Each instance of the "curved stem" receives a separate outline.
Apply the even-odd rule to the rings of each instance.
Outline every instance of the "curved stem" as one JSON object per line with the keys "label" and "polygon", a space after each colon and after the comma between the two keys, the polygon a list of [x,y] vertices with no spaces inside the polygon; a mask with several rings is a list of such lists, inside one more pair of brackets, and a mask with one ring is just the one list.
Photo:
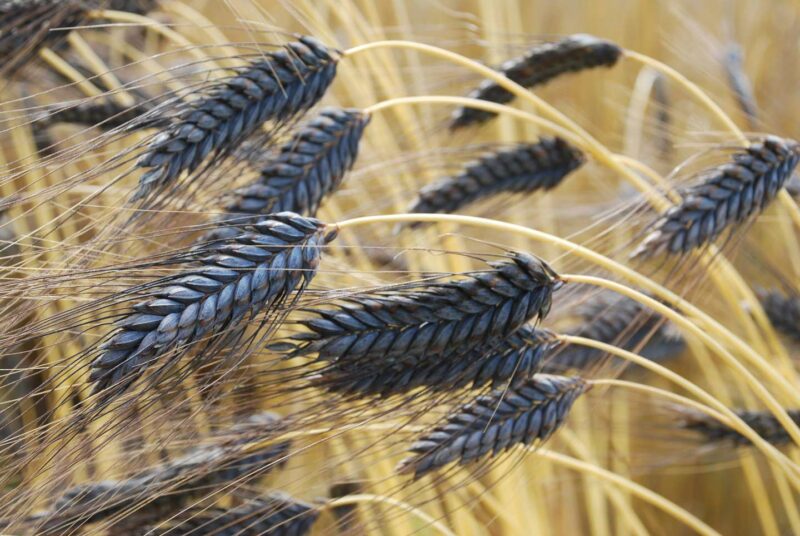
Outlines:
{"label": "curved stem", "polygon": [[[560,339],[569,343],[594,348],[634,363],[653,372],[693,394],[707,405],[697,403],[680,396],[648,386],[639,386],[640,390],[668,398],[676,398],[679,402],[693,407],[713,417],[750,440],[769,459],[775,462],[779,466],[798,473],[798,475],[788,474],[800,491],[800,468],[772,445],[765,440],[728,407],[709,393],[685,378],[641,356],[606,343],[582,337],[563,335],[559,335]],[[617,382],[617,385],[626,384],[630,387],[637,384],[615,380],[594,380],[590,382],[598,386],[602,382]],[[562,276],[567,281],[572,276]]]}
{"label": "curved stem", "polygon": [[484,100],[466,97],[423,95],[421,96],[399,97],[378,102],[364,109],[365,113],[374,113],[398,106],[413,104],[445,104],[473,108],[500,114],[504,114],[512,116],[546,129],[564,138],[580,148],[586,148],[586,142],[572,131],[551,121],[530,113],[505,105]]}
{"label": "curved stem", "polygon": [[646,55],[626,49],[624,52],[625,57],[639,62],[652,68],[670,78],[674,80],[712,112],[712,113],[724,126],[728,130],[735,135],[738,141],[746,146],[749,142],[742,132],[730,117],[703,91],[699,87],[673,68]]}
{"label": "curved stem", "polygon": [[693,408],[723,423],[729,425],[729,420],[726,416],[707,405],[701,403],[687,397],[673,393],[669,391],[648,385],[624,380],[608,378],[587,380],[594,386],[605,386],[624,389],[641,392],[651,396],[660,397],[680,405]]}
{"label": "curved stem", "polygon": [[624,153],[631,155],[635,159],[640,154],[641,142],[643,135],[643,128],[645,115],[653,88],[659,75],[654,69],[642,68],[637,76],[625,114],[624,141]]}
{"label": "curved stem", "polygon": [[633,495],[651,504],[681,521],[699,534],[710,536],[722,536],[717,531],[683,508],[645,487],[604,468],[558,453],[549,450],[541,449],[534,451],[535,455],[576,471],[589,474],[625,489]]}

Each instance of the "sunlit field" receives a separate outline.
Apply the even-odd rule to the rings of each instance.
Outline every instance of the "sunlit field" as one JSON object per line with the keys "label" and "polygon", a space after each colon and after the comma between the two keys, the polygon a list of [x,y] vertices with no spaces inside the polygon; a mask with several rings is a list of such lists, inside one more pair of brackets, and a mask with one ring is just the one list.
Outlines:
{"label": "sunlit field", "polygon": [[800,180],[792,176],[800,159],[800,5],[774,0],[687,1],[403,0],[0,0],[0,535],[554,535],[800,535],[800,380],[796,365],[800,332]]}

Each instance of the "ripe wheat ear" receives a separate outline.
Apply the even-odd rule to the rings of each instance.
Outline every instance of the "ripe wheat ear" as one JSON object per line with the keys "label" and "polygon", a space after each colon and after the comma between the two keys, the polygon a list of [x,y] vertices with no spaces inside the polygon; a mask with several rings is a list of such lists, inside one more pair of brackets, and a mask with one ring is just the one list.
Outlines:
{"label": "ripe wheat ear", "polygon": [[310,309],[317,318],[299,321],[308,330],[279,345],[292,357],[315,354],[319,360],[354,366],[378,363],[399,369],[420,364],[428,360],[461,354],[477,345],[490,343],[508,336],[527,322],[545,317],[551,305],[553,291],[561,285],[556,273],[544,262],[528,254],[513,253],[508,260],[492,262],[489,270],[464,274],[464,278],[450,282],[432,283],[411,289],[359,294],[343,300],[333,309]]}
{"label": "ripe wheat ear", "polygon": [[519,386],[509,389],[498,389],[467,404],[449,414],[443,422],[421,436],[409,449],[414,454],[400,462],[397,470],[402,473],[412,473],[417,478],[451,463],[465,464],[486,456],[493,457],[519,444],[529,445],[535,442],[544,442],[563,424],[575,399],[588,390],[590,385],[580,378],[543,375],[535,376]]}
{"label": "ripe wheat ear", "polygon": [[236,74],[216,82],[198,99],[186,104],[175,121],[156,136],[136,163],[143,171],[134,200],[148,198],[171,185],[184,172],[191,173],[211,155],[223,155],[231,152],[249,135],[269,120],[286,121],[307,110],[320,100],[335,77],[339,57],[335,51],[326,47],[314,38],[303,36],[297,41],[287,44],[285,49],[265,54],[246,67],[238,69]]}
{"label": "ripe wheat ear", "polygon": [[[420,192],[418,200],[408,209],[412,213],[452,213],[474,202],[503,192],[518,193],[531,193],[541,190],[550,190],[559,185],[565,177],[582,165],[585,159],[580,151],[561,138],[544,137],[538,143],[521,145],[512,149],[489,154],[466,166],[463,171],[454,177],[446,178],[423,188]],[[411,224],[412,229],[422,224]]]}
{"label": "ripe wheat ear", "polygon": [[743,223],[747,220],[760,214],[774,199],[792,173],[800,159],[800,147],[796,141],[770,136],[733,155],[732,162],[709,169],[701,175],[701,182],[682,191],[683,201],[668,210],[652,225],[653,229],[631,256],[644,258],[663,253],[669,255],[685,253],[711,242],[726,229]]}
{"label": "ripe wheat ear", "polygon": [[280,304],[293,292],[301,292],[315,275],[323,247],[335,238],[337,232],[318,220],[307,218],[291,213],[272,214],[247,228],[237,230],[235,236],[201,246],[194,251],[197,260],[195,266],[178,275],[164,278],[155,282],[149,292],[153,297],[137,305],[117,324],[118,328],[102,346],[102,352],[92,363],[91,381],[95,383],[95,393],[113,389],[107,396],[117,396],[160,357],[173,352],[172,360],[198,347],[206,337],[220,333],[243,321],[248,314],[252,316]]}
{"label": "ripe wheat ear", "polygon": [[[613,67],[622,54],[622,49],[614,43],[586,34],[576,34],[552,43],[547,43],[534,47],[521,57],[509,60],[498,67],[499,71],[511,80],[524,87],[531,88],[541,85],[565,74],[598,67]],[[466,96],[505,105],[514,99],[514,95],[492,80],[486,80]],[[451,130],[484,123],[497,115],[492,112],[465,107],[455,110],[450,126]]]}

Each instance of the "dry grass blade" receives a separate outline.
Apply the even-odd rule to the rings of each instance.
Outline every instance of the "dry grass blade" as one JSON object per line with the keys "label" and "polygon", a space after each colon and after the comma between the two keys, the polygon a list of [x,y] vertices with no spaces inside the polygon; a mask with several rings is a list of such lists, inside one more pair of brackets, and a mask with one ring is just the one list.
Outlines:
{"label": "dry grass blade", "polygon": [[157,280],[148,291],[151,298],[135,306],[118,324],[118,329],[102,347],[102,354],[93,361],[91,379],[95,384],[95,392],[103,391],[113,386],[116,393],[126,389],[156,358],[173,350],[184,355],[193,345],[242,321],[247,314],[254,315],[284,300],[293,292],[304,288],[314,276],[320,259],[321,248],[335,238],[336,232],[318,220],[305,218],[292,213],[278,213],[259,221],[245,229],[236,229],[233,237],[199,246],[195,252],[198,259],[195,266],[177,275]]}
{"label": "dry grass blade", "polygon": [[112,520],[115,530],[123,530],[154,522],[177,513],[183,508],[227,485],[239,485],[259,477],[284,464],[290,445],[289,441],[280,442],[243,456],[239,452],[239,446],[252,440],[252,436],[263,437],[278,426],[279,418],[274,414],[266,412],[254,415],[226,432],[225,436],[234,436],[235,440],[228,439],[223,446],[199,447],[183,457],[143,471],[135,476],[122,480],[111,480],[82,484],[67,490],[55,501],[51,510],[34,516],[39,534],[69,533],[86,524]]}
{"label": "dry grass blade", "polygon": [[517,445],[546,441],[564,422],[575,399],[589,389],[590,385],[580,378],[545,375],[537,375],[517,387],[510,389],[498,389],[485,396],[481,396],[448,415],[442,424],[423,434],[411,447],[412,456],[401,461],[397,471],[404,473],[413,473],[416,478],[454,462],[464,464],[488,456],[495,456]]}
{"label": "dry grass blade", "polygon": [[[575,34],[553,43],[545,43],[532,48],[523,56],[509,60],[499,66],[498,70],[511,80],[524,87],[533,88],[568,73],[581,71],[597,67],[611,67],[615,65],[622,53],[622,49],[614,43],[586,34]],[[514,95],[492,80],[486,80],[466,96],[501,104],[509,103],[514,99]],[[459,108],[455,112],[450,125],[452,130],[486,122],[497,115],[491,112],[469,108]]]}
{"label": "dry grass blade", "polygon": [[312,505],[293,498],[285,493],[276,491],[248,501],[244,504],[227,510],[212,508],[188,512],[184,515],[165,524],[143,530],[139,534],[171,536],[199,536],[207,534],[217,536],[302,536],[310,532],[319,515],[319,510]]}
{"label": "dry grass blade", "polygon": [[541,190],[549,190],[559,185],[564,178],[583,164],[585,159],[580,151],[559,137],[544,137],[538,143],[521,145],[512,149],[489,154],[466,166],[462,172],[453,177],[447,178],[425,187],[420,191],[418,200],[410,207],[409,212],[416,213],[452,213],[471,203],[503,192],[522,193],[530,193]]}
{"label": "dry grass blade", "polygon": [[136,164],[146,171],[140,178],[136,199],[147,197],[173,183],[183,171],[192,173],[209,155],[228,153],[268,120],[286,121],[308,109],[320,100],[335,77],[339,55],[312,37],[303,36],[297,41],[287,44],[285,49],[265,54],[232,76],[213,84],[202,97],[187,104],[172,125],[157,135]]}
{"label": "dry grass blade", "polygon": [[550,308],[553,290],[560,285],[557,276],[547,264],[527,254],[514,253],[509,260],[490,263],[491,270],[466,274],[464,278],[450,282],[431,283],[417,289],[358,294],[341,302],[336,308],[311,310],[318,318],[300,321],[309,330],[296,335],[287,343],[291,357],[315,354],[321,360],[368,366],[378,360],[383,366],[400,368],[414,366],[432,358],[445,358],[506,337],[531,320],[545,317]]}
{"label": "dry grass blade", "polygon": [[[667,322],[659,315],[652,313],[637,301],[608,292],[602,292],[579,306],[576,312],[581,321],[579,325],[567,331],[571,335],[583,337],[618,346],[631,351],[637,350],[643,356],[654,361],[662,361],[678,354],[685,348],[685,342],[681,334],[672,324]],[[569,345],[558,353],[543,366],[546,373],[562,373],[568,370],[588,371],[600,364],[604,354],[597,349],[573,345]]]}
{"label": "dry grass blade", "polygon": [[419,387],[425,387],[435,391],[449,391],[468,386],[475,389],[490,385],[494,388],[519,384],[541,370],[545,358],[557,344],[555,335],[549,331],[528,326],[523,326],[506,338],[467,349],[464,353],[440,359],[435,358],[410,366],[387,366],[380,362],[362,363],[352,366],[347,363],[335,363],[320,372],[316,384],[329,390],[359,396],[377,395],[384,396],[408,392]]}
{"label": "dry grass blade", "polygon": [[224,220],[241,220],[243,215],[260,215],[276,212],[289,211],[314,217],[323,199],[338,188],[346,173],[353,165],[357,157],[359,144],[365,128],[371,117],[358,109],[326,108],[293,135],[260,170],[260,175],[256,181],[234,192],[235,199],[226,206]]}
{"label": "dry grass blade", "polygon": [[724,230],[758,215],[776,196],[797,165],[799,157],[798,143],[793,140],[770,136],[734,154],[731,162],[711,169],[702,174],[700,183],[685,189],[682,203],[671,208],[653,224],[653,228],[633,254],[635,256],[648,257],[659,254],[683,254],[711,242]]}
{"label": "dry grass blade", "polygon": [[[736,446],[746,446],[751,445],[750,440],[731,428],[711,417],[698,411],[687,408],[681,408],[679,416],[679,427],[699,433],[710,443],[728,442]],[[785,429],[770,412],[755,410],[736,410],[736,414],[740,418],[761,437],[770,443],[777,446],[790,444],[792,441]],[[800,410],[786,410],[793,421],[800,423]]]}

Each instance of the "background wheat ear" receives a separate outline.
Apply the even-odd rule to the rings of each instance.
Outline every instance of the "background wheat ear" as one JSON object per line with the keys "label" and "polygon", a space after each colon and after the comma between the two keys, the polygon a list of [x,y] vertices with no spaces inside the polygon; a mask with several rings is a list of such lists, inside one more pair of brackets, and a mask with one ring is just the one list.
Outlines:
{"label": "background wheat ear", "polygon": [[[576,308],[577,325],[566,329],[567,334],[583,337],[618,346],[638,353],[654,361],[663,361],[680,354],[685,348],[685,340],[676,327],[634,300],[608,292],[602,292],[590,297]],[[569,345],[554,353],[551,359],[546,361],[543,371],[554,374],[564,373],[570,369],[588,373],[602,364],[603,352],[593,348],[575,345]]]}
{"label": "background wheat ear", "polygon": [[138,535],[181,535],[185,536],[206,534],[218,536],[255,536],[259,535],[282,536],[302,536],[309,533],[319,517],[319,509],[313,505],[293,498],[284,492],[274,491],[262,496],[246,500],[242,505],[228,509],[212,508],[191,510],[161,525],[142,528]]}
{"label": "background wheat ear", "polygon": [[[677,417],[680,427],[698,433],[709,443],[727,443],[737,446],[748,446],[752,445],[750,440],[735,430],[708,415],[689,408],[680,408]],[[776,446],[787,445],[791,443],[792,439],[777,419],[770,412],[762,410],[736,410],[735,414],[766,441]],[[790,409],[786,411],[794,422],[800,422],[800,410]]]}
{"label": "background wheat ear", "polygon": [[785,294],[777,290],[759,289],[757,293],[760,302],[771,323],[782,333],[797,340],[800,340],[800,297],[793,294]]}
{"label": "background wheat ear", "polygon": [[[549,190],[555,188],[572,172],[577,169],[584,163],[585,159],[582,153],[563,139],[556,137],[543,137],[538,143],[520,145],[515,148],[486,155],[475,162],[468,165],[456,176],[443,179],[425,187],[420,191],[418,199],[408,210],[412,213],[452,213],[476,201],[505,192],[514,193],[531,193],[541,190]],[[411,224],[412,228],[421,224]]]}
{"label": "background wheat ear", "polygon": [[84,483],[70,488],[55,500],[50,510],[34,517],[38,533],[53,534],[69,531],[90,523],[107,522],[113,524],[114,530],[127,532],[139,527],[178,515],[188,506],[225,488],[242,486],[284,465],[291,445],[291,441],[278,441],[242,455],[241,447],[259,438],[266,437],[280,427],[280,420],[274,413],[265,412],[253,415],[220,434],[225,440],[221,446],[197,447],[184,456],[154,467],[148,468],[127,479]]}
{"label": "background wheat ear", "polygon": [[[552,43],[546,43],[533,47],[521,57],[508,60],[499,66],[498,70],[511,80],[524,87],[531,88],[544,84],[563,75],[598,67],[613,67],[622,54],[622,49],[614,43],[586,34],[576,34]],[[466,96],[501,104],[509,103],[514,99],[514,95],[492,80],[485,80]],[[461,107],[454,112],[450,125],[451,130],[457,130],[469,126],[481,124],[495,117],[495,113],[473,108]]]}
{"label": "background wheat ear", "polygon": [[397,469],[400,473],[412,473],[417,478],[452,463],[464,464],[485,457],[493,457],[515,446],[544,442],[563,424],[575,399],[591,386],[579,377],[565,377],[540,374],[511,389],[498,389],[467,404],[449,414],[442,423],[422,434],[409,450],[414,454],[400,462]]}
{"label": "background wheat ear", "polygon": [[151,128],[163,128],[169,125],[169,119],[155,116],[152,112],[156,109],[156,104],[146,101],[138,102],[131,106],[124,106],[110,98],[105,97],[79,103],[73,106],[58,109],[51,112],[46,112],[35,118],[33,128],[43,128],[60,123],[66,123],[97,127],[105,130],[118,129],[124,127],[127,131]]}

